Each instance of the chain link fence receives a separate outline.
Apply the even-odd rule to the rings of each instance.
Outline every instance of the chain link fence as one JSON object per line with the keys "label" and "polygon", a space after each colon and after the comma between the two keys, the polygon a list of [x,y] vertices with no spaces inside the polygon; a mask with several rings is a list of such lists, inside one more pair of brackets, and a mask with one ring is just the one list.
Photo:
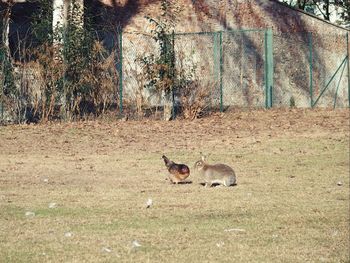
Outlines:
{"label": "chain link fence", "polygon": [[300,107],[310,107],[310,58],[308,41],[309,34],[304,32],[297,34],[285,33],[274,35],[274,45],[273,49],[274,57],[274,80],[273,105],[277,107],[293,106]]}
{"label": "chain link fence", "polygon": [[310,57],[312,58],[310,64],[310,75],[312,79],[311,91],[312,95],[312,107],[345,107],[349,106],[348,95],[349,97],[349,74],[347,64],[349,62],[348,55],[346,52],[347,46],[347,35],[341,35],[331,34],[327,35],[319,34],[309,34]]}
{"label": "chain link fence", "polygon": [[206,106],[213,108],[218,108],[220,104],[220,89],[219,85],[220,81],[220,52],[219,33],[209,32],[207,33],[188,33],[175,35],[174,45],[176,66],[177,71],[183,78],[195,81],[195,88],[199,89],[209,99]]}
{"label": "chain link fence", "polygon": [[222,34],[223,40],[222,52],[223,90],[223,105],[227,106],[250,107],[264,107],[265,103],[265,60],[265,31],[235,31],[233,32],[225,32]]}
{"label": "chain link fence", "polygon": [[132,115],[136,113],[141,117],[143,116],[143,112],[149,110],[154,106],[159,106],[161,97],[150,89],[145,88],[147,82],[146,73],[143,64],[143,59],[159,56],[159,51],[157,47],[157,43],[151,35],[140,33],[123,33],[123,44],[121,49],[122,59],[122,84],[121,89],[122,97],[120,111],[122,113]]}
{"label": "chain link fence", "polygon": [[295,34],[287,33],[274,35],[274,75],[275,83],[273,95],[273,105],[278,106],[317,107],[348,107],[349,82],[347,69],[348,57],[348,40],[346,34],[342,35],[303,32]]}
{"label": "chain link fence", "polygon": [[[225,110],[230,107],[331,107],[336,108],[349,106],[349,77],[348,34],[341,35],[304,32],[292,33],[276,33],[272,35],[272,30],[239,30],[229,31],[173,34],[173,44],[176,84],[173,88],[173,102],[178,113],[190,116],[191,112]],[[9,115],[21,115],[21,121],[42,112],[38,119],[47,118],[50,113],[52,118],[60,113],[60,107],[69,105],[72,115],[94,114],[95,116],[110,111],[131,116],[147,117],[160,114],[165,98],[149,84],[146,65],[160,54],[159,42],[154,36],[141,33],[116,32],[112,44],[106,39],[96,39],[90,46],[85,56],[89,56],[89,60],[83,60],[84,56],[80,54],[81,60],[71,59],[67,56],[73,53],[66,52],[63,62],[57,62],[53,56],[48,56],[51,50],[41,50],[46,62],[27,56],[25,61],[18,61],[9,65],[9,60],[3,43],[0,51],[1,121],[16,121],[16,117]],[[59,95],[56,89],[74,94],[69,98]],[[70,74],[73,66],[79,63],[78,75]],[[57,70],[62,63],[62,71]],[[16,99],[24,102],[22,106]],[[35,56],[40,56],[37,50]],[[46,110],[46,115],[41,111]]]}

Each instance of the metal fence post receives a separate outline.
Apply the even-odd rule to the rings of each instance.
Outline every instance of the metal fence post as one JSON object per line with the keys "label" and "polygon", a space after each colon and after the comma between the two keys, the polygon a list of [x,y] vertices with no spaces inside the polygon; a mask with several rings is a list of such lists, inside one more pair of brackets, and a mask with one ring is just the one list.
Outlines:
{"label": "metal fence post", "polygon": [[310,103],[312,109],[314,107],[313,96],[313,49],[312,47],[313,43],[312,32],[308,32],[308,36],[309,54],[309,85],[310,99]]}
{"label": "metal fence post", "polygon": [[219,75],[220,87],[220,112],[223,112],[223,46],[222,31],[220,31],[219,34],[219,47],[220,65]]}
{"label": "metal fence post", "polygon": [[[171,36],[171,72],[171,77],[174,82],[175,76],[175,33],[173,29]],[[175,97],[174,88],[173,86],[171,90],[172,94],[172,117],[174,120],[176,116],[175,105]]]}
{"label": "metal fence post", "polygon": [[61,107],[60,112],[61,110],[61,115],[65,121],[67,118],[68,111],[67,104],[67,65],[67,53],[68,45],[67,47],[68,40],[67,31],[67,27],[62,27],[62,35],[63,41],[62,46],[63,44],[62,50],[61,57],[62,55],[62,60],[64,71],[62,77],[62,92],[60,95],[60,99]]}
{"label": "metal fence post", "polygon": [[[214,32],[213,35],[213,66],[214,78],[215,88],[217,88],[220,90],[219,83],[219,66],[218,59],[219,61],[218,50],[218,36],[219,36],[218,32]],[[216,94],[215,91],[217,90],[215,89],[214,94]]]}
{"label": "metal fence post", "polygon": [[122,30],[120,30],[119,35],[119,59],[118,64],[119,82],[119,113],[122,114],[123,110],[123,50],[122,52],[123,47],[122,36],[123,38]]}
{"label": "metal fence post", "polygon": [[350,106],[350,68],[349,61],[350,63],[349,52],[349,34],[347,31],[346,37],[346,41],[347,41],[346,45],[347,49],[347,64],[348,86],[348,96],[349,108]]}
{"label": "metal fence post", "polygon": [[4,56],[2,48],[2,43],[0,43],[1,46],[0,47],[1,68],[0,77],[0,86],[1,90],[0,95],[0,111],[1,117],[0,121],[3,121],[4,114],[4,110],[3,107],[4,107],[3,103],[4,97],[3,99],[4,93],[4,80],[5,78],[4,73],[5,75],[4,66]]}
{"label": "metal fence post", "polygon": [[273,105],[273,89],[274,83],[273,78],[274,74],[273,55],[273,36],[272,29],[267,29],[265,32],[265,107],[270,109]]}

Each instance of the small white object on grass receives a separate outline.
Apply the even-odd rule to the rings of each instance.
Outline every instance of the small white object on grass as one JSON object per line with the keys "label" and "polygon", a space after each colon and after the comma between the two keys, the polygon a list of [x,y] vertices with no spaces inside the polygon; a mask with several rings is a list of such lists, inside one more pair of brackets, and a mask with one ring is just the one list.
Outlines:
{"label": "small white object on grass", "polygon": [[132,243],[132,248],[135,248],[143,246],[136,240],[135,239]]}
{"label": "small white object on grass", "polygon": [[340,181],[338,182],[337,183],[338,186],[342,186],[342,182]]}
{"label": "small white object on grass", "polygon": [[226,229],[223,231],[228,232],[246,232],[244,229],[234,228],[230,229]]}
{"label": "small white object on grass", "polygon": [[112,249],[111,249],[107,247],[103,247],[102,250],[102,252],[107,252],[108,253],[112,252]]}
{"label": "small white object on grass", "polygon": [[27,211],[25,214],[25,216],[30,217],[34,217],[35,215],[35,213],[31,211]]}
{"label": "small white object on grass", "polygon": [[57,204],[53,202],[51,203],[50,203],[48,207],[51,209],[58,207],[57,206]]}
{"label": "small white object on grass", "polygon": [[66,237],[72,237],[73,235],[71,232],[67,232],[63,235]]}
{"label": "small white object on grass", "polygon": [[224,246],[224,242],[222,241],[219,242],[215,244],[217,245],[215,246],[219,247],[223,247]]}
{"label": "small white object on grass", "polygon": [[151,198],[148,198],[147,202],[146,203],[146,208],[150,208],[152,206],[153,202]]}
{"label": "small white object on grass", "polygon": [[43,180],[46,184],[47,182],[48,184],[49,180],[48,178],[44,178]]}

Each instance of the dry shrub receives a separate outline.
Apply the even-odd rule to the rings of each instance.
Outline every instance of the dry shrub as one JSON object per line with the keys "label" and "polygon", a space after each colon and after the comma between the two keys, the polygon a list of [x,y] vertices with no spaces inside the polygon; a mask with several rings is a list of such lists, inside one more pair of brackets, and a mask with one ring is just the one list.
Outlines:
{"label": "dry shrub", "polygon": [[45,44],[39,48],[32,51],[32,55],[35,56],[35,60],[26,64],[25,66],[31,69],[32,78],[35,78],[34,85],[30,88],[31,96],[31,101],[33,104],[33,116],[37,116],[43,123],[53,118],[55,114],[55,106],[62,101],[63,86],[65,67],[64,63],[56,58],[56,49],[49,45]]}
{"label": "dry shrub", "polygon": [[182,87],[180,97],[181,106],[182,110],[182,114],[185,119],[190,119],[192,120],[198,118],[204,114],[206,110],[210,108],[212,100],[212,93],[214,85],[207,84],[202,86],[199,80],[194,80],[184,87]]}
{"label": "dry shrub", "polygon": [[[11,61],[13,78],[14,82],[14,87],[5,94],[3,101],[5,105],[6,113],[8,117],[8,121],[17,123],[39,121],[37,120],[47,121],[53,117],[56,102],[59,98],[58,84],[62,78],[64,73],[64,68],[62,63],[54,59],[54,49],[48,45],[43,45],[38,48],[32,50],[28,49],[24,50],[20,61]],[[30,58],[29,63],[25,58]]]}
{"label": "dry shrub", "polygon": [[95,41],[91,50],[89,66],[83,69],[78,85],[82,87],[90,87],[84,92],[82,92],[82,96],[77,98],[79,100],[79,111],[82,106],[81,101],[92,103],[96,115],[104,114],[108,108],[109,108],[116,102],[116,93],[115,91],[118,84],[118,79],[119,79],[117,70],[115,66],[115,52],[110,53],[103,47],[102,43]]}
{"label": "dry shrub", "polygon": [[[57,53],[55,48],[49,45],[44,45],[32,51],[32,56],[37,59],[22,66],[31,70],[30,74],[35,81],[32,81],[30,92],[30,99],[33,114],[32,115],[44,122],[54,118],[60,118],[62,114],[67,114],[66,118],[79,117],[83,116],[87,113],[93,112],[97,115],[103,114],[115,101],[116,94],[115,87],[117,87],[118,75],[115,65],[115,52],[110,53],[105,50],[101,43],[96,41],[92,48],[87,66],[83,68],[79,72],[79,77],[77,82],[72,83],[65,76],[68,67],[62,60],[57,57]],[[65,109],[68,112],[64,113]],[[68,114],[73,113],[73,116]]]}
{"label": "dry shrub", "polygon": [[[130,110],[132,109],[135,104],[136,106],[136,112],[137,118],[141,119],[142,118],[144,117],[144,110],[145,106],[149,106],[147,104],[147,100],[144,93],[145,83],[147,83],[147,77],[145,73],[144,75],[144,67],[142,67],[142,57],[138,57],[132,64],[128,60],[129,65],[125,66],[129,68],[130,75],[135,76],[136,87],[135,88],[135,92],[134,96],[130,95],[128,97],[124,98],[124,105]],[[131,112],[129,112],[130,116]]]}

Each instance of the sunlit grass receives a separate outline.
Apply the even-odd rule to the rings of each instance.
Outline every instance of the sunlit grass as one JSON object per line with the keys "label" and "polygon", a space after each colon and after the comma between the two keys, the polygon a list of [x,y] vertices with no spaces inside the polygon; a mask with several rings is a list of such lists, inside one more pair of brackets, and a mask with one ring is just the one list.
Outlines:
{"label": "sunlit grass", "polygon": [[[349,262],[349,141],[347,130],[341,126],[341,122],[347,115],[342,112],[326,113],[335,115],[335,129],[327,127],[319,128],[312,132],[307,129],[290,130],[286,135],[280,129],[274,133],[261,127],[251,136],[249,116],[241,121],[242,130],[230,130],[226,128],[233,124],[230,119],[209,119],[202,122],[149,122],[147,127],[142,123],[135,122],[111,123],[98,129],[91,124],[67,128],[63,126],[5,127],[0,138],[0,262],[278,262]],[[166,179],[166,170],[160,156],[165,152],[171,158],[193,166],[201,151],[209,153],[209,162],[223,162],[231,165],[237,172],[238,185],[230,188],[220,187],[205,188],[200,185],[199,175],[192,171],[190,178],[194,183],[183,185],[171,185]],[[208,133],[204,129],[207,121],[217,121],[214,132]],[[301,119],[306,126],[322,113],[312,113],[312,118]],[[176,132],[180,127],[191,133],[190,137]],[[153,204],[149,209],[145,206],[147,198],[152,198]],[[27,211],[33,212],[36,216],[25,216]],[[142,247],[136,247],[132,243],[136,240]],[[48,208],[51,202],[58,204],[53,208]],[[267,114],[258,112],[259,119]],[[27,150],[18,152],[20,146]],[[267,123],[263,121],[259,124],[263,126]]]}

